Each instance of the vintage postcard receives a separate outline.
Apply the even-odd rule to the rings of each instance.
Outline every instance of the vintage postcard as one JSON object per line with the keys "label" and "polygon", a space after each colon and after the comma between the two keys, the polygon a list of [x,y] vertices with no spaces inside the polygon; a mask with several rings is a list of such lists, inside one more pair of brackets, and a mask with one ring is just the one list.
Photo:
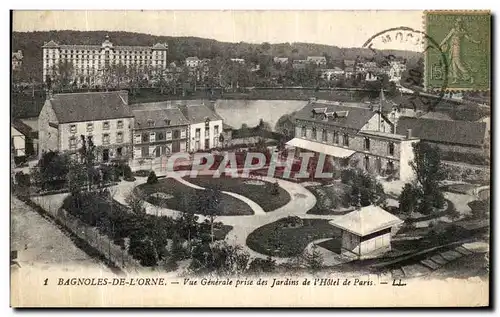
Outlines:
{"label": "vintage postcard", "polygon": [[11,180],[10,211],[11,307],[490,307],[490,275],[491,13],[485,11],[43,11],[12,11],[11,58]]}

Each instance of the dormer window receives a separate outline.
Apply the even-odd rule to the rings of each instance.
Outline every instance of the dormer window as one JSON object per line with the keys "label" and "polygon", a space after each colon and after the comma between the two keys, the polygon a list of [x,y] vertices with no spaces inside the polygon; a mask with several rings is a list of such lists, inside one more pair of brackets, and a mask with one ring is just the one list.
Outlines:
{"label": "dormer window", "polygon": [[153,120],[149,119],[148,122],[148,126],[150,127],[154,127],[154,125],[155,125]]}
{"label": "dormer window", "polygon": [[168,119],[164,119],[164,121],[167,126],[171,124],[171,121]]}

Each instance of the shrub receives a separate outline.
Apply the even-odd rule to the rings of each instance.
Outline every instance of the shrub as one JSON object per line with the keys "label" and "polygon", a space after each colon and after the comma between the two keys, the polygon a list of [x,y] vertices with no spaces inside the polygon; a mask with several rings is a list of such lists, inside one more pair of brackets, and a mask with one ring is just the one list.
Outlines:
{"label": "shrub", "polygon": [[279,193],[279,186],[277,182],[273,182],[275,183],[267,183],[267,189],[271,195],[278,195]]}
{"label": "shrub", "polygon": [[249,268],[248,270],[253,273],[270,273],[275,271],[276,267],[276,261],[271,258],[272,257],[267,257],[266,259],[256,258],[250,263]]}
{"label": "shrub", "polygon": [[145,177],[149,176],[150,171],[148,170],[138,170],[132,174],[135,176],[141,177]]}
{"label": "shrub", "polygon": [[302,227],[304,224],[303,220],[300,217],[296,216],[289,216],[285,218],[283,218],[282,222],[282,226],[285,227]]}
{"label": "shrub", "polygon": [[19,173],[18,171],[15,175],[16,182],[19,186],[26,187],[30,186],[30,175],[28,174],[24,174],[21,170]]}
{"label": "shrub", "polygon": [[354,177],[355,179],[356,172],[354,169],[348,168],[350,169],[344,169],[341,171],[340,178],[342,183],[344,184],[348,184],[353,181]]}
{"label": "shrub", "polygon": [[154,184],[158,183],[158,179],[154,171],[151,171],[148,176],[147,180],[147,184]]}

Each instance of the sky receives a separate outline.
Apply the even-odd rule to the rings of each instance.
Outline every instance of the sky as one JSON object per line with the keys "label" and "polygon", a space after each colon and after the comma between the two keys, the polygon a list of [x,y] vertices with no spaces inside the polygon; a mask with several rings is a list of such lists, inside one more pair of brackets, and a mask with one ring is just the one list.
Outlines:
{"label": "sky", "polygon": [[[13,31],[79,30],[86,31],[100,30],[113,31],[126,31],[169,36],[194,36],[228,42],[270,43],[301,42],[334,45],[341,47],[360,47],[373,35],[386,29],[403,26],[422,31],[422,11],[228,11],[101,11],[13,11]],[[392,43],[394,49],[407,49],[414,50],[409,43]]]}

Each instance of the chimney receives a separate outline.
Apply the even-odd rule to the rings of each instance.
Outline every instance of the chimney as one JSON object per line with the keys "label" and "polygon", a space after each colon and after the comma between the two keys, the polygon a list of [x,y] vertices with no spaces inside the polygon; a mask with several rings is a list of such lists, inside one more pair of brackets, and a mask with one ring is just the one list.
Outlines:
{"label": "chimney", "polygon": [[407,129],[407,136],[406,134],[407,139],[411,139],[412,137],[412,129]]}

